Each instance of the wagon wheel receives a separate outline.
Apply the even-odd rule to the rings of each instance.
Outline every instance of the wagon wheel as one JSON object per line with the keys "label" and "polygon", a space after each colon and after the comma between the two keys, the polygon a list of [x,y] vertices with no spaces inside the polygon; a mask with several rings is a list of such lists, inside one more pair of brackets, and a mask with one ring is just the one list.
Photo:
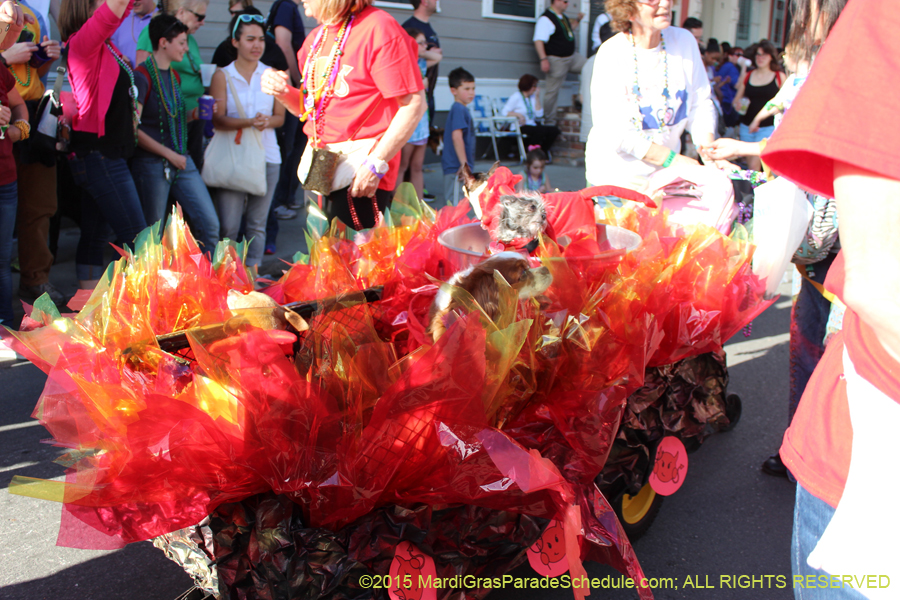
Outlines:
{"label": "wagon wheel", "polygon": [[638,493],[632,496],[625,492],[615,498],[612,505],[621,524],[630,541],[635,541],[649,529],[659,512],[664,497],[655,492],[649,483],[645,483]]}

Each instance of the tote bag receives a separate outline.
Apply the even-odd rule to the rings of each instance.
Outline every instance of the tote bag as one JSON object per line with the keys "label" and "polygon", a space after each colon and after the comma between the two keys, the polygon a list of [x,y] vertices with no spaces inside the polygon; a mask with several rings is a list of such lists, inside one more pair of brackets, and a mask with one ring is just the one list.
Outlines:
{"label": "tote bag", "polygon": [[[266,157],[261,132],[253,127],[248,127],[240,130],[232,131],[217,130],[204,154],[204,164],[201,176],[207,186],[233,190],[263,197],[267,191],[266,168]],[[223,71],[241,118],[246,117],[230,76]]]}

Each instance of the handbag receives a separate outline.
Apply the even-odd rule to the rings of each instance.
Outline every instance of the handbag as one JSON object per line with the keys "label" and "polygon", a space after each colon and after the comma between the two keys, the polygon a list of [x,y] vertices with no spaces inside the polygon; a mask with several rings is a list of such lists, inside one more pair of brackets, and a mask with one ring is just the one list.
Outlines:
{"label": "handbag", "polygon": [[804,192],[784,177],[779,177],[763,184],[756,188],[753,210],[753,242],[756,246],[752,259],[752,272],[762,279],[766,279],[766,299],[774,297],[789,263],[806,232],[810,221],[812,210]]}
{"label": "handbag", "polygon": [[[217,130],[204,154],[204,163],[201,176],[206,186],[233,190],[263,197],[267,193],[266,159],[261,132],[253,127],[232,131]],[[240,118],[246,117],[230,76],[223,71],[236,105]]]}
{"label": "handbag", "polygon": [[325,148],[316,148],[308,144],[302,156],[298,171],[298,176],[303,189],[316,192],[324,196],[330,195],[333,191],[348,187],[352,182],[356,172],[363,164],[377,141],[376,137],[326,144]]}
{"label": "handbag", "polygon": [[806,233],[792,259],[792,263],[804,265],[817,263],[825,259],[831,251],[838,239],[838,218],[836,206],[836,201],[832,198],[826,198],[822,196],[806,193],[808,199],[814,211]]}
{"label": "handbag", "polygon": [[303,189],[327,196],[334,191],[350,186],[358,169],[362,166],[377,142],[377,138],[365,138],[358,140],[352,140],[382,102],[380,98],[350,137],[348,141],[325,144],[325,148],[317,147],[313,144],[307,144],[298,166],[297,175]]}

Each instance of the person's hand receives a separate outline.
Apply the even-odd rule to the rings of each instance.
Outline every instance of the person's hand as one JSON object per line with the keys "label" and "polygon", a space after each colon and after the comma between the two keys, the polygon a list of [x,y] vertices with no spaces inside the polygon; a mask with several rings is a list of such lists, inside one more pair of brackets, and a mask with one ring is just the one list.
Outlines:
{"label": "person's hand", "polygon": [[11,117],[11,110],[8,106],[4,105],[0,107],[0,126],[4,126],[9,124]]}
{"label": "person's hand", "polygon": [[379,184],[379,179],[366,165],[362,165],[356,172],[350,188],[350,195],[355,198],[369,198],[374,196]]}
{"label": "person's hand", "polygon": [[700,163],[694,159],[681,154],[677,154],[673,160],[670,166],[672,167],[679,166],[700,166]]}
{"label": "person's hand", "polygon": [[38,46],[32,42],[18,42],[14,44],[7,50],[2,53],[8,64],[23,64],[28,62],[31,58],[33,53],[37,50]]}
{"label": "person's hand", "polygon": [[549,72],[550,68],[549,58],[545,58],[541,60],[540,65],[541,71],[545,73]]}
{"label": "person's hand", "polygon": [[48,36],[44,36],[41,45],[42,48],[44,48],[46,55],[52,60],[57,60],[60,56],[60,42],[55,40],[50,40]]}
{"label": "person's hand", "polygon": [[167,159],[177,170],[182,170],[186,169],[186,165],[187,157],[183,155],[177,153],[171,150],[168,157],[167,155]]}
{"label": "person's hand", "polygon": [[730,138],[719,138],[710,145],[699,149],[705,156],[715,161],[732,159],[741,156],[740,149],[741,142]]}
{"label": "person's hand", "polygon": [[750,125],[748,127],[750,133],[755,133],[759,131],[760,127],[760,123],[758,120],[754,119]]}
{"label": "person's hand", "polygon": [[280,96],[289,92],[289,87],[290,81],[289,74],[285,71],[279,71],[270,68],[265,70],[261,78],[261,90],[268,95],[276,96]]}
{"label": "person's hand", "polygon": [[585,13],[583,12],[579,12],[575,19],[575,20],[580,22],[585,17]]}
{"label": "person's hand", "polygon": [[517,122],[518,120],[519,125],[524,125],[526,122],[526,117],[522,115],[518,114],[516,114]]}
{"label": "person's hand", "polygon": [[[25,23],[25,15],[21,8],[18,4],[9,0],[5,0],[0,6],[0,23],[5,23],[10,26],[15,26],[21,29]],[[11,27],[0,28],[0,30],[7,30]]]}
{"label": "person's hand", "polygon": [[257,113],[253,120],[253,126],[260,131],[264,131],[269,125],[269,117],[261,114],[262,113]]}

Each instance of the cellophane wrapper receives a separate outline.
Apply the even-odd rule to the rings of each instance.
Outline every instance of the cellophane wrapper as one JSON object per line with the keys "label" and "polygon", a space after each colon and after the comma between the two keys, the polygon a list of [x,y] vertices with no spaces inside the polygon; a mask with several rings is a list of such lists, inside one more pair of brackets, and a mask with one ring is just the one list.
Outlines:
{"label": "cellophane wrapper", "polygon": [[[550,518],[564,522],[572,576],[582,575],[581,560],[601,560],[638,579],[641,568],[608,503],[594,485],[619,429],[628,396],[642,385],[645,369],[716,349],[764,308],[763,285],[749,271],[752,248],[740,233],[727,237],[707,227],[685,228],[668,224],[663,213],[646,209],[607,209],[604,222],[636,231],[644,240],[636,250],[601,263],[589,260],[598,250],[596,240],[576,240],[564,249],[545,239],[538,253],[555,278],[545,301],[517,301],[516,292],[501,282],[501,313],[492,322],[462,290],[449,290],[467,310],[436,343],[426,333],[429,308],[447,268],[447,250],[436,242],[440,231],[469,222],[466,203],[435,212],[401,191],[383,226],[362,232],[310,224],[308,249],[267,292],[280,303],[337,297],[339,301],[313,315],[303,335],[246,325],[222,336],[202,328],[235,317],[226,304],[227,290],[252,291],[254,278],[242,261],[244,246],[221,242],[212,260],[202,253],[177,212],[162,233],[150,227],[110,270],[77,316],[62,318],[48,301],[38,301],[22,332],[4,331],[11,345],[49,375],[34,414],[67,452],[59,460],[68,469],[66,483],[16,477],[11,492],[65,502],[60,544],[91,546],[84,529],[128,544],[191,527],[211,515],[220,537],[227,526],[253,527],[235,516],[269,502],[284,536],[337,536],[344,549],[347,575],[384,569],[385,549],[373,550],[383,521],[407,510],[418,524],[390,539],[409,539],[435,552],[462,544],[447,538],[471,518],[464,556],[438,561],[439,575],[487,566],[469,556],[480,543],[489,548],[499,526],[517,551],[507,547],[498,568],[514,567]],[[181,357],[160,350],[156,337],[186,329],[191,348]],[[266,548],[258,539],[230,559],[244,577]],[[355,580],[313,585],[309,598],[357,586]],[[352,293],[373,286],[385,286],[379,303],[357,303]],[[310,542],[278,538],[302,557]],[[352,543],[354,529],[370,545]],[[259,590],[268,585],[256,570]]]}

